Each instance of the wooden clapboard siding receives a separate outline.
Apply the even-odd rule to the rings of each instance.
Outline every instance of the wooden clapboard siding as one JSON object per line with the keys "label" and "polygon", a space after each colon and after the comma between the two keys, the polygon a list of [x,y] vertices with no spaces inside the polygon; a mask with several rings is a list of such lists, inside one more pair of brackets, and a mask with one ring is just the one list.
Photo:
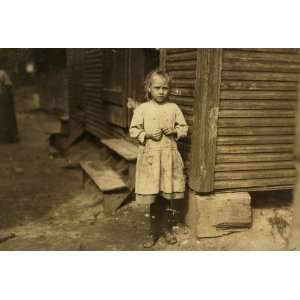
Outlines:
{"label": "wooden clapboard siding", "polygon": [[[86,122],[86,130],[96,136],[100,138],[120,137],[125,135],[125,131],[122,129],[108,122],[109,117],[111,116],[115,117],[117,112],[115,110],[112,114],[111,110],[114,106],[109,106],[107,102],[104,101],[103,92],[103,79],[104,75],[103,70],[103,53],[102,49],[96,48],[91,49],[85,49],[84,86],[85,84]],[[123,116],[121,111],[120,118]]]}
{"label": "wooden clapboard siding", "polygon": [[[161,49],[161,59],[160,63],[161,67],[168,71],[172,78],[172,89],[170,97],[170,101],[176,103],[181,109],[190,128],[189,130],[189,134],[191,133],[193,125],[194,109],[196,69],[197,49],[187,48],[189,49],[183,49],[178,48],[174,49]],[[187,165],[189,165],[191,142],[191,138],[190,136],[178,142],[179,149]]]}
{"label": "wooden clapboard siding", "polygon": [[68,48],[67,51],[67,65],[68,87],[68,93],[69,111],[70,117],[80,123],[84,123],[85,118],[85,114],[84,109],[85,111],[84,94],[84,72],[85,56],[84,49],[78,49]]}
{"label": "wooden clapboard siding", "polygon": [[298,49],[223,49],[222,76],[220,90],[220,100],[218,122],[218,127],[214,186],[214,190],[262,190],[277,189],[282,186],[291,187],[294,183],[295,177],[294,154],[295,114],[298,92],[297,86],[299,77],[300,65],[300,57]]}
{"label": "wooden clapboard siding", "polygon": [[105,136],[106,130],[106,123],[103,117],[104,113],[103,101],[102,97],[103,79],[102,53],[101,49],[85,49],[86,62],[85,65],[85,87],[86,107],[86,129],[91,133],[99,137]]}

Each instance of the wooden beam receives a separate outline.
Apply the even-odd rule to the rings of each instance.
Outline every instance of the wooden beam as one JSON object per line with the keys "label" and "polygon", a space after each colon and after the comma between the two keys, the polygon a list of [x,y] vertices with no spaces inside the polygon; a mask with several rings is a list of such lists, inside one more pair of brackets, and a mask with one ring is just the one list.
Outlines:
{"label": "wooden beam", "polygon": [[194,116],[191,157],[192,161],[191,176],[190,174],[189,185],[195,191],[204,193],[213,191],[214,187],[214,174],[216,149],[217,127],[220,91],[222,56],[222,49],[214,49],[198,49],[197,54],[196,77],[195,93]]}
{"label": "wooden beam", "polygon": [[168,49],[162,49],[164,48],[160,49],[160,68],[163,70],[167,69],[166,68],[166,50]]}
{"label": "wooden beam", "polygon": [[296,136],[295,143],[296,173],[297,171],[296,178],[297,178],[293,198],[293,219],[291,229],[291,234],[288,247],[292,249],[300,250],[300,79],[298,85],[298,95],[296,119]]}

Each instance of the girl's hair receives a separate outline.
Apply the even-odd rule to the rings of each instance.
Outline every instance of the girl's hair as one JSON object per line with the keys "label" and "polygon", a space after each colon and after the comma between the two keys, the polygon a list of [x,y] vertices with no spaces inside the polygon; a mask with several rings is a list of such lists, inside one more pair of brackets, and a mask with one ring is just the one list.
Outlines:
{"label": "girl's hair", "polygon": [[160,69],[156,69],[148,73],[145,79],[144,89],[145,91],[145,100],[147,101],[151,100],[151,95],[149,91],[149,90],[153,76],[160,76],[166,79],[168,83],[169,87],[169,90],[171,90],[172,79],[168,72],[164,71]]}

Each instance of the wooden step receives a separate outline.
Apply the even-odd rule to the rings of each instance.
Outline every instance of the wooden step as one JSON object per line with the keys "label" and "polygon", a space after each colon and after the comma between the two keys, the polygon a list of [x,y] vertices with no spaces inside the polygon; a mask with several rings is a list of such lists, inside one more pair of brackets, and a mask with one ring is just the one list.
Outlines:
{"label": "wooden step", "polygon": [[106,165],[101,161],[85,161],[80,163],[81,169],[82,167],[84,178],[84,182],[87,175],[88,175],[99,188],[101,191],[106,192],[127,189],[127,186],[122,179],[121,176],[110,167]]}
{"label": "wooden step", "polygon": [[67,136],[63,133],[59,133],[53,134],[50,137],[50,145],[51,145],[58,149],[61,153],[65,153],[73,144],[84,132],[84,127],[79,124],[73,121],[70,121],[70,132]]}
{"label": "wooden step", "polygon": [[137,159],[138,149],[138,148],[139,147],[123,138],[115,138],[113,139],[102,139],[101,142],[103,144],[108,148],[122,157],[128,161],[134,161]]}

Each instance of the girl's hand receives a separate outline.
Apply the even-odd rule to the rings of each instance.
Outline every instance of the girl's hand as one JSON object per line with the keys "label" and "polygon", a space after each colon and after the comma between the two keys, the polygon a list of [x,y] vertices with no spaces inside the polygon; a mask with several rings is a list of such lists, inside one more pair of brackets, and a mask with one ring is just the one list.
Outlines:
{"label": "girl's hand", "polygon": [[149,138],[155,141],[159,141],[161,139],[162,135],[162,131],[159,129],[156,130],[150,134],[148,134],[150,133],[146,134],[146,138]]}
{"label": "girl's hand", "polygon": [[176,130],[173,128],[166,128],[168,127],[162,129],[162,130],[165,135],[169,135],[176,134]]}

